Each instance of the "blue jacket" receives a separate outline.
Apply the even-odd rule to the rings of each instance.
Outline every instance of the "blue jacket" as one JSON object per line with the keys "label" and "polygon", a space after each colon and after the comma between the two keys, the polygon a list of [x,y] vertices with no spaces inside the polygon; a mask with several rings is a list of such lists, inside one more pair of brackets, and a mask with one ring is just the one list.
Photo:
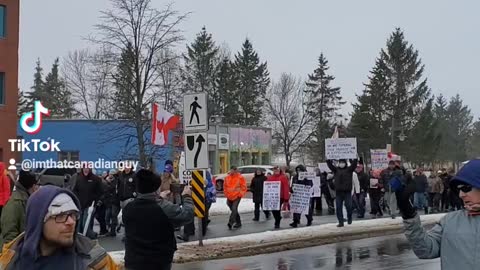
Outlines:
{"label": "blue jacket", "polygon": [[207,184],[206,187],[206,201],[207,205],[209,202],[210,204],[216,202],[216,189],[214,184],[213,183],[212,175],[207,170],[206,175]]}

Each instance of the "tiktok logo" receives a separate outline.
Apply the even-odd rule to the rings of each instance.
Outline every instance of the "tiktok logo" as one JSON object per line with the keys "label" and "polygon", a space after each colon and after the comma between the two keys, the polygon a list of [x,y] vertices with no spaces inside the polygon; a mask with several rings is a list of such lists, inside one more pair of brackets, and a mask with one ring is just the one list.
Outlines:
{"label": "tiktok logo", "polygon": [[[50,116],[50,111],[42,105],[40,101],[35,101],[34,106],[34,112],[24,113],[20,119],[20,126],[23,130],[29,134],[35,134],[37,133],[41,130],[42,126],[42,115]],[[32,121],[33,121],[33,125],[29,125],[27,124]]]}

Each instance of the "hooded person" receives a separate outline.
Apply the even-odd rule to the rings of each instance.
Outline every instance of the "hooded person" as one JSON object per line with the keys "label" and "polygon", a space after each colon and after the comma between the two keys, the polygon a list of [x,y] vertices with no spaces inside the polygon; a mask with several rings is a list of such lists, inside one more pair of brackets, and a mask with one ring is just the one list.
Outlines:
{"label": "hooded person", "polygon": [[475,159],[468,162],[457,174],[450,183],[451,189],[460,194],[460,198],[464,201],[466,209],[448,213],[442,217],[438,223],[431,229],[427,231],[421,224],[420,218],[410,200],[411,195],[415,192],[415,181],[407,180],[406,185],[400,190],[396,192],[398,203],[402,214],[405,230],[405,234],[410,243],[415,254],[421,259],[431,259],[440,258],[442,270],[453,270],[457,269],[466,270],[476,270],[480,264],[480,257],[478,253],[480,234],[479,227],[480,229],[480,159]]}
{"label": "hooded person", "polygon": [[[191,189],[186,186],[182,194],[183,198],[183,206],[172,203],[164,198],[171,192],[169,191],[163,191],[159,199],[156,192],[159,188],[161,184],[161,177],[146,169],[142,169],[136,173],[137,180],[137,197],[131,202],[127,204],[123,210],[123,220],[125,228],[125,268],[131,270],[148,270],[171,269],[174,254],[177,249],[174,228],[179,227],[192,222],[194,217],[193,202],[191,196]],[[148,217],[148,222],[145,221],[146,217]]]}
{"label": "hooded person", "polygon": [[5,206],[10,197],[11,193],[11,184],[10,179],[8,175],[8,171],[6,166],[4,162],[0,162],[0,215],[1,217],[3,207]]}
{"label": "hooded person", "polygon": [[76,232],[76,223],[79,216],[80,202],[71,191],[54,186],[44,186],[29,197],[26,209],[26,220],[25,231],[14,240],[4,246],[0,258],[0,269],[12,270],[35,269],[64,269],[85,270],[89,269],[114,270],[119,269],[107,252],[96,243]]}
{"label": "hooded person", "polygon": [[357,166],[358,159],[350,160],[350,166],[347,166],[347,160],[343,159],[340,159],[336,167],[331,160],[327,160],[327,165],[334,175],[334,183],[336,195],[336,211],[338,222],[339,222],[338,227],[344,227],[343,207],[344,203],[347,210],[347,220],[348,224],[352,224],[353,219],[352,215],[352,200],[353,178],[353,174]]}
{"label": "hooded person", "polygon": [[26,207],[28,198],[39,188],[38,181],[35,175],[31,172],[22,170],[19,175],[19,179],[15,184],[15,189],[13,192],[11,197],[4,208],[0,220],[0,249],[4,243],[7,243],[13,240],[25,230]]}
{"label": "hooded person", "polygon": [[[292,196],[296,196],[297,191],[295,185],[299,185],[311,188],[313,187],[313,179],[300,179],[300,173],[305,172],[307,171],[304,165],[298,165],[295,169],[296,173],[292,180],[292,184],[291,189]],[[310,199],[308,207],[308,211],[306,215],[307,221],[307,226],[311,226],[312,225],[313,217],[313,199]],[[293,222],[289,225],[294,228],[298,227],[298,224],[300,224],[301,214],[303,213],[294,213],[293,216]]]}

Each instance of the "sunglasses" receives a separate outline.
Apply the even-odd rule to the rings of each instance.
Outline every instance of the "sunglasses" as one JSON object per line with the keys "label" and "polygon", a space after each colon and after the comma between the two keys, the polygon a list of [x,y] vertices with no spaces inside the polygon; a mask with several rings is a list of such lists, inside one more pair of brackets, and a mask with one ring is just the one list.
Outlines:
{"label": "sunglasses", "polygon": [[468,193],[472,191],[473,187],[469,185],[459,185],[458,187],[457,185],[458,190],[462,191],[464,193]]}

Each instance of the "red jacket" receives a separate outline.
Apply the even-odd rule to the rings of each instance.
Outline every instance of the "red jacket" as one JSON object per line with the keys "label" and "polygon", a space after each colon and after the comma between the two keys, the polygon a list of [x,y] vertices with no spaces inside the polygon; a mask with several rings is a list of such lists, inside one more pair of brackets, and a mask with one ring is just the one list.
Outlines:
{"label": "red jacket", "polygon": [[10,197],[11,193],[10,186],[10,180],[8,176],[7,177],[7,172],[5,163],[1,162],[0,163],[0,206],[5,206]]}
{"label": "red jacket", "polygon": [[281,200],[286,201],[288,201],[290,197],[289,182],[285,174],[280,174],[276,175],[272,175],[268,176],[267,181],[276,181],[281,182],[281,189],[280,196]]}

